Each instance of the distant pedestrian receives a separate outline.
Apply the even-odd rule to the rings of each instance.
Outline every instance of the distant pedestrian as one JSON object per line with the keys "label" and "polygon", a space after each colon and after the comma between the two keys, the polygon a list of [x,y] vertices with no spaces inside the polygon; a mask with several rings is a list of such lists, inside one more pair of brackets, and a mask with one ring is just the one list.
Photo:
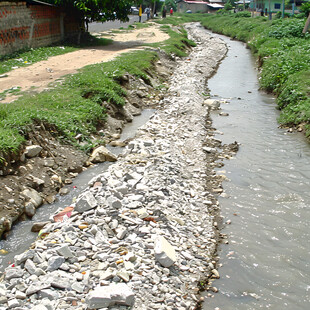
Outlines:
{"label": "distant pedestrian", "polygon": [[145,12],[147,15],[147,20],[151,19],[150,18],[150,9],[148,6],[145,10]]}
{"label": "distant pedestrian", "polygon": [[162,17],[165,18],[166,18],[167,10],[165,5],[162,12]]}
{"label": "distant pedestrian", "polygon": [[139,21],[141,24],[142,14],[142,5],[140,5],[139,10]]}
{"label": "distant pedestrian", "polygon": [[170,16],[174,15],[173,14],[173,8],[171,8],[170,11]]}

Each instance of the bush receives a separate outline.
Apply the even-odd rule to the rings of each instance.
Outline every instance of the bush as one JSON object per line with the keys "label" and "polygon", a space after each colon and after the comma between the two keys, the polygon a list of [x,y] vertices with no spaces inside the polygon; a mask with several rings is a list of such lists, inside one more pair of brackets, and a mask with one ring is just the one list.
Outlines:
{"label": "bush", "polygon": [[243,11],[241,12],[237,12],[234,16],[235,18],[239,18],[243,17],[247,18],[251,17],[251,13],[247,11]]}

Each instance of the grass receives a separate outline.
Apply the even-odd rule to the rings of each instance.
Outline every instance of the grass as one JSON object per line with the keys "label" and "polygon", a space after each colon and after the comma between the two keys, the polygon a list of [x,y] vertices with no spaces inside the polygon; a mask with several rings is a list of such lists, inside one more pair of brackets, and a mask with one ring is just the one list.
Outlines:
{"label": "grass", "polygon": [[99,46],[111,44],[112,40],[99,38],[96,38],[92,36],[88,36],[88,38],[82,41],[79,46],[73,43],[68,43],[68,41],[65,45],[53,46],[47,47],[33,48],[26,50],[22,50],[9,55],[0,57],[0,74],[3,74],[12,70],[18,67],[22,67],[30,65],[40,61],[45,60],[52,56],[60,55],[72,52],[77,50],[82,47],[93,46]]}
{"label": "grass", "polygon": [[13,103],[6,105],[0,105],[0,150],[3,152],[17,152],[24,141],[31,124],[36,123],[42,123],[47,124],[51,128],[55,128],[54,134],[65,141],[75,145],[75,136],[80,133],[83,134],[84,140],[87,142],[84,147],[88,150],[92,143],[89,137],[91,133],[96,132],[96,126],[105,120],[105,103],[110,104],[124,105],[126,93],[118,82],[121,76],[128,72],[130,74],[148,81],[148,76],[146,72],[152,68],[152,63],[158,58],[155,52],[136,51],[135,52],[124,54],[112,61],[85,67],[79,73],[67,77],[64,83],[52,90],[43,92],[35,95],[25,95]]}
{"label": "grass", "polygon": [[[126,91],[121,86],[122,76],[127,73],[141,79],[150,84],[149,74],[153,69],[154,63],[158,58],[158,54],[152,50],[136,51],[124,54],[109,62],[92,65],[83,68],[76,74],[67,76],[62,83],[53,89],[33,95],[25,94],[17,100],[10,104],[0,106],[0,154],[13,152],[17,153],[27,138],[33,124],[43,124],[53,135],[67,143],[80,147],[74,137],[78,134],[82,134],[83,150],[88,151],[95,145],[91,137],[92,133],[96,132],[98,127],[103,124],[106,118],[106,111],[107,105],[112,104],[121,106],[125,104]],[[151,46],[160,48],[170,55],[185,56],[189,46],[194,46],[194,42],[187,39],[186,31],[182,28],[172,30],[170,25],[163,25],[162,29],[171,36],[169,40]],[[37,53],[38,57],[30,62],[38,61],[49,55],[55,53],[49,48],[41,48],[37,51],[33,50],[30,54]],[[28,53],[18,55],[25,58]],[[103,38],[104,43],[109,42]],[[18,57],[16,55],[10,59]]]}

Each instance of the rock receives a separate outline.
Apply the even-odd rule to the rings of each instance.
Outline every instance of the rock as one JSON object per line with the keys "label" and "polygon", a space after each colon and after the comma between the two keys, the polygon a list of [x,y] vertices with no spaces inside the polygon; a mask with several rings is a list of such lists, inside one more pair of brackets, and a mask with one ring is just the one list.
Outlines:
{"label": "rock", "polygon": [[25,261],[25,265],[24,268],[32,275],[33,273],[34,275],[36,271],[36,267],[34,263],[31,259],[27,259],[26,263]]}
{"label": "rock", "polygon": [[67,259],[68,258],[70,258],[74,256],[69,246],[68,245],[64,245],[59,248],[57,248],[57,253],[61,256],[62,256]]}
{"label": "rock", "polygon": [[106,201],[109,206],[114,209],[120,209],[122,206],[122,204],[120,200],[115,197],[111,196],[109,197],[108,197]]}
{"label": "rock", "polygon": [[36,209],[33,203],[32,202],[28,202],[25,206],[25,207],[24,211],[27,216],[31,218],[35,215],[36,211]]}
{"label": "rock", "polygon": [[39,291],[38,295],[40,299],[47,298],[50,300],[55,300],[59,299],[59,293],[57,291],[50,289],[42,289],[44,290],[40,290],[40,293]]}
{"label": "rock", "polygon": [[20,304],[20,303],[15,297],[14,299],[8,300],[8,309],[10,309],[18,307]]}
{"label": "rock", "polygon": [[220,106],[220,101],[213,99],[207,99],[204,101],[204,105],[206,105],[214,109],[218,109]]}
{"label": "rock", "polygon": [[52,271],[56,270],[65,262],[65,258],[60,256],[52,256],[52,257],[48,259],[48,271]]}
{"label": "rock", "polygon": [[33,258],[35,254],[34,250],[29,250],[19,255],[16,255],[14,258],[15,264],[18,265],[22,264],[24,262],[28,259],[32,259]]}
{"label": "rock", "polygon": [[42,151],[42,147],[38,145],[30,145],[32,146],[27,146],[25,152],[26,157],[30,158],[38,156],[41,151]]}
{"label": "rock", "polygon": [[214,148],[208,147],[204,147],[202,148],[205,152],[210,153],[215,153],[218,151]]}
{"label": "rock", "polygon": [[109,161],[113,162],[117,160],[117,157],[111,153],[108,149],[103,146],[100,146],[93,151],[90,157],[89,161],[93,163],[99,163],[107,161]]}
{"label": "rock", "polygon": [[10,280],[14,278],[22,278],[24,274],[24,271],[20,268],[17,267],[11,268],[10,267],[5,270],[5,280]]}
{"label": "rock", "polygon": [[44,305],[37,305],[33,307],[32,306],[31,310],[51,310],[49,309]]}
{"label": "rock", "polygon": [[93,195],[89,192],[87,192],[83,194],[76,203],[74,210],[78,212],[82,213],[91,209],[95,208],[97,205],[97,201]]}
{"label": "rock", "polygon": [[34,223],[31,229],[32,232],[39,232],[42,228],[46,226],[46,225],[52,223],[49,221],[45,221],[47,222],[40,222]]}
{"label": "rock", "polygon": [[36,190],[30,188],[26,189],[22,192],[22,194],[23,196],[31,200],[29,201],[32,202],[35,207],[36,208],[40,206],[43,202],[43,200],[42,198]]}
{"label": "rock", "polygon": [[86,302],[87,306],[92,309],[106,308],[115,305],[133,306],[135,298],[134,294],[130,288],[126,284],[122,283],[115,284],[113,283],[108,286],[98,286],[91,292],[87,295]]}
{"label": "rock", "polygon": [[155,250],[154,248],[155,253],[155,257],[158,262],[163,266],[165,267],[169,267],[173,265],[176,261],[176,257],[175,250],[165,238],[161,236],[155,242]]}
{"label": "rock", "polygon": [[211,270],[211,271],[213,274],[215,278],[220,278],[219,272],[215,269]]}
{"label": "rock", "polygon": [[50,284],[41,283],[35,282],[37,283],[32,284],[28,287],[26,291],[26,295],[29,296],[34,294],[42,290],[50,288]]}
{"label": "rock", "polygon": [[69,189],[67,188],[62,188],[59,190],[59,194],[62,196],[65,195],[69,193]]}
{"label": "rock", "polygon": [[79,293],[83,293],[84,289],[85,286],[77,282],[76,282],[72,284],[71,288],[75,291]]}

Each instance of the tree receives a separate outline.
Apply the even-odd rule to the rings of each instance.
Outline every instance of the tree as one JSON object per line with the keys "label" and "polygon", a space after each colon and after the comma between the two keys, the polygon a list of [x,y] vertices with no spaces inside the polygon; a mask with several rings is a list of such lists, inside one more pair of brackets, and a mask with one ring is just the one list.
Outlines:
{"label": "tree", "polygon": [[174,0],[165,0],[165,1],[164,5],[168,8],[171,9],[169,8],[173,8],[174,11],[178,10],[177,9],[176,1]]}
{"label": "tree", "polygon": [[128,21],[128,16],[133,0],[120,0],[116,1],[106,0],[49,0],[45,2],[53,3],[64,7],[69,10],[74,10],[80,15],[82,19],[86,18],[90,21],[102,21],[115,20]]}

